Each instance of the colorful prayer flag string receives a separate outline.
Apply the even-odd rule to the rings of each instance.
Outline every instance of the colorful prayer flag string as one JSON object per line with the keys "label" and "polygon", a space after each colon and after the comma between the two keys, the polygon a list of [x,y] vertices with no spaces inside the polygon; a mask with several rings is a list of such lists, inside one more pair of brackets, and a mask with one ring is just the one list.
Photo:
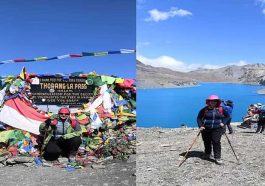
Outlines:
{"label": "colorful prayer flag string", "polygon": [[20,59],[8,60],[0,61],[0,64],[16,63],[21,62],[26,62],[43,61],[59,59],[72,58],[76,58],[90,56],[103,56],[115,54],[127,54],[134,53],[137,51],[133,49],[121,49],[117,51],[99,52],[83,52],[80,54],[67,54],[54,57],[50,58],[46,57],[38,57],[31,59]]}

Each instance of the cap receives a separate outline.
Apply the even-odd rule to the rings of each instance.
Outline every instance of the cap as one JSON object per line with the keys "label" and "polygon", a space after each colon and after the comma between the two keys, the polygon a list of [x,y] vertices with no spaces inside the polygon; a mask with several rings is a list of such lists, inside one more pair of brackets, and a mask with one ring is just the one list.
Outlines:
{"label": "cap", "polygon": [[59,113],[64,114],[70,114],[70,112],[69,108],[65,107],[63,107],[59,109],[58,113],[61,114]]}

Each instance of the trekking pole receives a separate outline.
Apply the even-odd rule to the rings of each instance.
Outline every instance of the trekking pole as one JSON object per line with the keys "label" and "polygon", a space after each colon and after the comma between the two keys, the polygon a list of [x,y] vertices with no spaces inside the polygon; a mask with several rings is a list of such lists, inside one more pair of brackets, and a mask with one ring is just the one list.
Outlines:
{"label": "trekking pole", "polygon": [[233,152],[235,157],[236,157],[238,164],[239,165],[240,164],[239,161],[238,157],[237,157],[235,152],[229,139],[226,133],[224,133],[226,137],[231,148]]}
{"label": "trekking pole", "polygon": [[180,163],[178,167],[179,167],[184,163],[187,158],[186,158],[188,154],[188,153],[198,138],[201,133],[201,131],[199,131],[199,132],[195,138],[194,139],[192,143],[184,156],[184,158]]}

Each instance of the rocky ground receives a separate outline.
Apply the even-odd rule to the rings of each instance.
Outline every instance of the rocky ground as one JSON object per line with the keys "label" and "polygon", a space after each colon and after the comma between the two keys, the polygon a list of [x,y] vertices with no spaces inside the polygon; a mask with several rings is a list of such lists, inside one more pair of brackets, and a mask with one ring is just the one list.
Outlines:
{"label": "rocky ground", "polygon": [[35,186],[42,185],[40,186],[49,185],[63,185],[61,186],[70,185],[75,185],[82,186],[80,185],[101,186],[112,186],[125,185],[132,186],[136,185],[136,155],[134,154],[126,161],[113,160],[102,164],[94,164],[83,169],[69,170],[55,166],[51,167],[38,167],[34,166],[30,167],[26,167],[22,165],[18,165],[0,168],[0,185],[20,185]]}
{"label": "rocky ground", "polygon": [[151,128],[139,128],[137,134],[137,168],[136,181],[137,185],[187,185],[185,186],[194,185],[198,186],[203,185],[207,186],[218,185],[228,186],[231,185],[258,185],[256,186],[265,185],[265,160],[264,151],[265,139],[265,135],[260,133],[256,134],[254,129],[241,129],[234,126],[232,127],[236,129],[234,134],[227,134],[239,159],[239,165],[233,153],[225,136],[222,137],[222,158],[225,165],[218,165],[211,161],[202,159],[201,156],[203,152],[203,143],[200,135],[188,155],[188,157],[181,167],[178,166],[188,148],[198,133],[198,129],[184,128],[173,129]]}

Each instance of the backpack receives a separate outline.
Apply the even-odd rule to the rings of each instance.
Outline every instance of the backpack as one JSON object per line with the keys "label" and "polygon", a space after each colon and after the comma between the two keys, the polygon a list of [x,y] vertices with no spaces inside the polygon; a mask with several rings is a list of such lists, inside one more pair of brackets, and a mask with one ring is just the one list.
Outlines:
{"label": "backpack", "polygon": [[259,121],[265,121],[265,110],[261,110],[259,114]]}
{"label": "backpack", "polygon": [[227,105],[231,107],[235,106],[234,105],[232,100],[228,100],[224,103]]}

